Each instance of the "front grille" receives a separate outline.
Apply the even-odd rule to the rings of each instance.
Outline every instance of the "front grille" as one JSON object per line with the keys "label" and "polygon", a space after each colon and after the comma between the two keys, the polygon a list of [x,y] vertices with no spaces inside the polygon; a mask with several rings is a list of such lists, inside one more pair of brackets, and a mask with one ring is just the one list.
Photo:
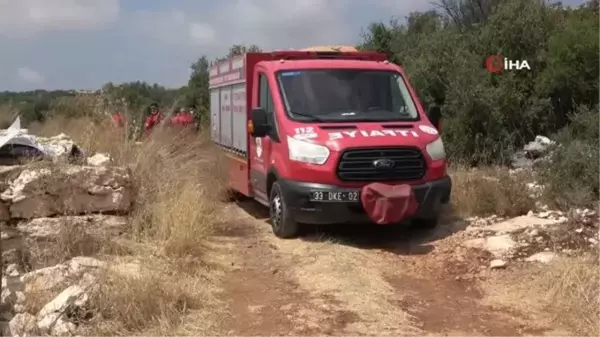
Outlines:
{"label": "front grille", "polygon": [[[392,148],[363,148],[349,149],[343,152],[337,167],[337,176],[342,181],[412,181],[422,179],[426,173],[426,163],[420,150],[413,147],[394,147]],[[373,162],[380,159],[388,159],[394,162],[393,168],[376,168]]]}

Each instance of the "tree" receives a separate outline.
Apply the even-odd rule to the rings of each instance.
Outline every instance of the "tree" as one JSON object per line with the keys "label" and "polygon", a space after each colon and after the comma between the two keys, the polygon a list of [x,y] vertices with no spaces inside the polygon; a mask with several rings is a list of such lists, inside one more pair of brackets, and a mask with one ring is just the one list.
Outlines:
{"label": "tree", "polygon": [[362,32],[363,43],[358,46],[358,49],[375,51],[380,53],[384,53],[392,57],[392,61],[398,64],[398,60],[394,58],[392,51],[392,41],[395,35],[395,31],[398,27],[397,22],[393,19],[388,26],[384,23],[380,22],[371,23],[366,30]]}
{"label": "tree", "polygon": [[[440,0],[437,12],[411,13],[404,24],[400,25],[393,19],[388,25],[378,21],[369,25],[363,35],[362,48],[390,54],[390,59],[404,67],[425,106],[433,104],[441,106],[444,117],[444,133],[447,152],[454,160],[470,164],[491,163],[504,163],[510,160],[511,153],[538,134],[550,135],[567,126],[573,119],[572,114],[593,109],[598,104],[599,42],[598,8],[596,0],[576,9],[566,8],[559,4],[548,5],[545,1],[529,0]],[[527,60],[532,71],[488,73],[483,65],[486,56],[498,54],[513,60]]]}
{"label": "tree", "polygon": [[463,27],[479,23],[486,21],[496,8],[499,3],[499,0],[440,0],[436,5],[442,12],[454,25]]}
{"label": "tree", "polygon": [[191,65],[192,74],[189,79],[187,87],[186,103],[195,105],[196,106],[201,117],[200,118],[204,120],[208,120],[209,112],[209,101],[210,97],[209,90],[209,80],[210,76],[209,71],[209,63],[206,56],[201,56],[196,62]]}

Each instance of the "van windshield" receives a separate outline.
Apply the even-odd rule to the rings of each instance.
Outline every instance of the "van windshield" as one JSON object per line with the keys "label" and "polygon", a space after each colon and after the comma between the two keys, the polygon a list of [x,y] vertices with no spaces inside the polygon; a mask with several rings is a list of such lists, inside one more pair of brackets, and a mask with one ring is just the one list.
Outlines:
{"label": "van windshield", "polygon": [[288,114],[291,119],[299,121],[336,122],[401,121],[412,121],[420,119],[415,104],[403,79],[399,73],[390,71],[381,71],[354,69],[320,69],[318,70],[304,70],[282,71],[278,72],[277,77],[282,97]]}

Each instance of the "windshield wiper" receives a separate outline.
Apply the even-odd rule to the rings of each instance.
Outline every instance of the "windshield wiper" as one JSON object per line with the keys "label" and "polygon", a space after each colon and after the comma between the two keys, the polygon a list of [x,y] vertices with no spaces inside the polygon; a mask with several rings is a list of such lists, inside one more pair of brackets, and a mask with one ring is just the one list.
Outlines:
{"label": "windshield wiper", "polygon": [[312,114],[295,112],[296,111],[290,111],[291,114],[304,117],[310,118],[310,121],[325,122],[325,120],[318,116]]}

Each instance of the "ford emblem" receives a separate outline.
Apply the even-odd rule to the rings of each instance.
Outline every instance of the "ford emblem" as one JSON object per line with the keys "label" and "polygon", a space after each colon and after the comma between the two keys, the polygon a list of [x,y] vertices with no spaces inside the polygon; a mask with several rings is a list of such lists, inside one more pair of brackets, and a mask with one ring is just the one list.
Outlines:
{"label": "ford emblem", "polygon": [[394,161],[390,159],[385,158],[383,159],[378,159],[374,161],[373,162],[373,166],[378,169],[390,169],[394,167],[395,166],[395,162]]}

